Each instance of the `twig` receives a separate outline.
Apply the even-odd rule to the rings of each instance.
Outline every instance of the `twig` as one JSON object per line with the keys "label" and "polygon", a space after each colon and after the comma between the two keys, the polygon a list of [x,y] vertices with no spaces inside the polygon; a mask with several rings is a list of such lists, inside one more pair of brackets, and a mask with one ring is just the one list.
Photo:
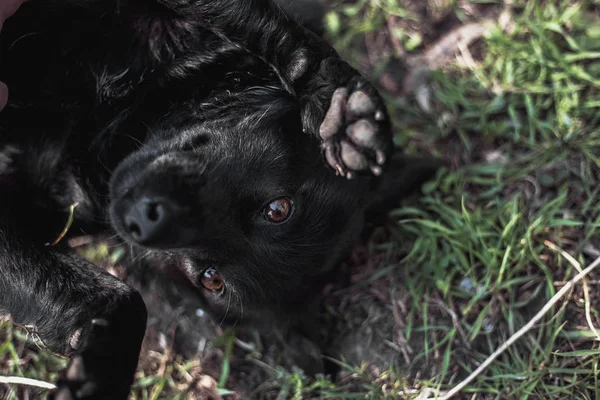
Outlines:
{"label": "twig", "polygon": [[392,301],[392,310],[395,322],[396,338],[396,342],[404,358],[406,364],[408,365],[412,362],[409,354],[413,351],[408,342],[403,332],[403,328],[405,327],[404,321],[402,319],[399,308],[398,301],[394,298]]}
{"label": "twig", "polygon": [[481,38],[489,28],[495,24],[495,21],[487,20],[477,23],[470,23],[459,27],[449,32],[440,39],[431,45],[427,50],[420,54],[407,58],[407,64],[413,67],[413,68],[423,64],[430,69],[438,69],[450,63],[453,59],[460,45],[461,46],[467,47],[477,40]]}
{"label": "twig", "polygon": [[46,246],[56,246],[68,232],[73,222],[74,218],[74,212],[75,208],[80,204],[77,201],[70,206],[69,212],[69,216],[67,220],[66,224],[63,230],[55,240],[54,242],[50,243],[46,243]]}
{"label": "twig", "polygon": [[[595,327],[592,320],[591,315],[590,303],[588,282],[586,278],[582,278],[582,281],[584,293],[584,301],[586,321],[587,321],[589,327],[596,336],[599,341],[600,339],[600,334]],[[547,240],[543,242],[547,247],[560,254],[579,272],[583,271],[582,270],[580,263],[576,260],[569,254],[564,251],[554,244]]]}
{"label": "twig", "polygon": [[[600,285],[600,280],[596,280],[598,279],[594,280],[589,280],[587,281],[588,285]],[[552,283],[556,286],[563,286],[568,282],[560,281],[554,281],[554,283]],[[598,255],[595,257],[600,257],[600,255]]]}
{"label": "twig", "polygon": [[0,376],[0,384],[14,384],[31,386],[46,389],[54,389],[57,387],[54,384],[38,380],[28,378],[18,377],[14,377]]}
{"label": "twig", "polygon": [[474,371],[466,378],[449,391],[439,398],[439,400],[448,400],[457,394],[480,374],[499,356],[511,345],[531,329],[572,287],[584,277],[600,265],[600,256],[594,262],[567,282],[565,286],[558,291],[530,321],[514,334],[495,351]]}
{"label": "twig", "polygon": [[387,26],[389,38],[395,53],[395,57],[400,57],[404,56],[405,52],[403,47],[395,32],[396,24],[396,16],[390,16],[387,21]]}
{"label": "twig", "polygon": [[468,46],[463,43],[458,43],[457,48],[460,53],[460,55],[465,66],[471,70],[474,71],[478,68],[478,64],[473,57],[472,54],[469,49]]}
{"label": "twig", "polygon": [[457,314],[452,308],[451,306],[445,304],[439,295],[438,295],[434,301],[436,304],[450,316],[454,327],[459,333],[463,342],[463,344],[466,348],[470,350],[471,346],[468,340],[468,338],[461,324]]}

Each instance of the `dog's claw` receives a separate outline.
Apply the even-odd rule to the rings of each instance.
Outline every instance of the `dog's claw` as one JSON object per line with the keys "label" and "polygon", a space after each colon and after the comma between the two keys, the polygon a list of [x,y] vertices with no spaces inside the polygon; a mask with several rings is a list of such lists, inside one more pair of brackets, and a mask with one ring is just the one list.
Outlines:
{"label": "dog's claw", "polygon": [[103,328],[107,328],[109,326],[109,322],[105,319],[101,318],[97,318],[92,320],[92,325],[97,328],[99,327]]}
{"label": "dog's claw", "polygon": [[381,166],[385,164],[386,160],[385,152],[378,150],[376,152],[376,160],[377,164]]}
{"label": "dog's claw", "polygon": [[370,96],[367,89],[361,81],[354,84],[353,91],[347,88],[339,88],[334,91],[329,108],[319,129],[319,134],[324,146],[326,162],[335,170],[337,175],[345,176],[349,179],[355,176],[357,172],[370,171],[376,176],[381,175],[386,159],[385,149],[387,145],[385,140],[380,135],[385,132],[381,127],[386,121],[386,116],[380,100],[377,96]]}
{"label": "dog's claw", "polygon": [[370,168],[373,174],[377,176],[380,176],[382,173],[382,168],[379,166],[375,166],[371,165]]}
{"label": "dog's claw", "polygon": [[339,155],[337,153],[337,146],[331,142],[326,142],[322,145],[325,151],[325,156],[327,161],[336,171],[336,175],[345,176],[345,170],[342,164],[339,159]]}

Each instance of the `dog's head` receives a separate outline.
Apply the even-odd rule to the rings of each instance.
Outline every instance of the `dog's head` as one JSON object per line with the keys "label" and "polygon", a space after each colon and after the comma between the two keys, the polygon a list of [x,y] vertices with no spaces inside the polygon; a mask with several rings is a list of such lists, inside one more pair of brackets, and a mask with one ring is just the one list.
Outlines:
{"label": "dog's head", "polygon": [[206,297],[214,308],[236,318],[235,305],[261,302],[299,304],[309,293],[311,279],[329,269],[359,236],[367,208],[388,198],[397,198],[432,174],[433,168],[415,167],[405,161],[393,161],[383,177],[359,176],[350,180],[339,177],[325,161],[318,138],[302,131],[299,106],[294,99],[280,88],[265,85],[250,87],[209,103],[190,99],[174,104],[161,120],[149,126],[149,139],[116,169],[111,182],[111,220],[118,233],[129,242],[151,250],[165,259],[174,260],[193,283],[204,290]]}

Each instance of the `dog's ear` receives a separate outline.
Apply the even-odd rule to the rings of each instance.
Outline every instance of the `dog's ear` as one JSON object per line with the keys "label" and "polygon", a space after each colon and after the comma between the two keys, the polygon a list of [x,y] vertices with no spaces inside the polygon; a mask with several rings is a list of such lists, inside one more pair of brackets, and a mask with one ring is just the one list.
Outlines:
{"label": "dog's ear", "polygon": [[[122,98],[132,93],[136,87],[151,76],[155,79],[176,71],[182,76],[197,63],[207,62],[194,52],[203,40],[207,40],[207,30],[201,26],[201,22],[191,16],[181,16],[162,2],[141,0],[119,1],[115,2],[94,0],[90,0],[90,7],[95,7],[94,11],[103,17],[98,21],[98,29],[104,29],[108,32],[106,40],[110,40],[114,44],[111,54],[106,55],[94,69],[94,74],[97,78],[98,95],[100,99],[113,99]],[[214,41],[214,34],[209,38]]]}
{"label": "dog's ear", "polygon": [[388,210],[396,206],[400,199],[407,197],[422,187],[425,182],[433,178],[438,170],[448,165],[445,161],[431,157],[416,157],[408,156],[399,152],[395,152],[389,162],[388,168],[379,179],[373,192],[369,203],[368,210],[368,214],[379,214]]}

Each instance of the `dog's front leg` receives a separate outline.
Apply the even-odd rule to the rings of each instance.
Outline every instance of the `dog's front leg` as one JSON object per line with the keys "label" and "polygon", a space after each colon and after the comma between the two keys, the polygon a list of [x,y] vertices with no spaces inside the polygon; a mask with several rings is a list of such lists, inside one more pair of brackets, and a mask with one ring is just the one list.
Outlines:
{"label": "dog's front leg", "polygon": [[379,176],[391,153],[393,145],[389,119],[383,101],[373,86],[355,70],[342,60],[332,47],[313,33],[297,24],[285,15],[275,3],[269,0],[158,0],[184,18],[191,19],[242,48],[260,57],[277,72],[285,89],[296,97],[302,105],[302,119],[304,131],[317,137],[321,140],[327,162],[342,176],[352,177],[355,173],[367,171]]}
{"label": "dog's front leg", "polygon": [[2,223],[0,227],[0,310],[9,313],[14,322],[25,327],[42,343],[52,351],[72,357],[58,384],[58,388],[50,397],[56,399],[127,399],[132,384],[146,325],[146,312],[144,303],[138,293],[120,281],[76,256],[33,244],[21,230]]}

